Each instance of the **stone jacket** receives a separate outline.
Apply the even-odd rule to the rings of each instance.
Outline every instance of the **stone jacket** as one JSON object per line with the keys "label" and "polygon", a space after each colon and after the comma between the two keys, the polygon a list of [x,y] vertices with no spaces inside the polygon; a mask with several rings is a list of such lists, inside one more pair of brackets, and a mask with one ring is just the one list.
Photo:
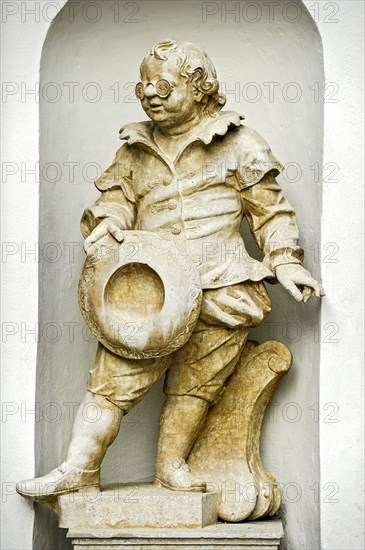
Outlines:
{"label": "stone jacket", "polygon": [[[303,252],[298,245],[298,230],[294,211],[284,197],[275,177],[283,169],[261,136],[241,123],[243,117],[234,112],[220,112],[199,124],[183,145],[175,159],[170,161],[154,140],[155,125],[151,121],[129,124],[121,129],[120,138],[127,141],[117,152],[114,162],[95,183],[102,195],[93,206],[85,210],[81,223],[82,236],[87,237],[100,221],[107,217],[114,217],[121,222],[123,228],[156,232],[165,239],[171,240],[186,253],[199,270],[203,289],[223,287],[248,280],[255,281],[273,278],[277,265],[302,262]],[[255,239],[265,256],[261,263],[248,255],[240,231],[241,221],[246,217]]]}

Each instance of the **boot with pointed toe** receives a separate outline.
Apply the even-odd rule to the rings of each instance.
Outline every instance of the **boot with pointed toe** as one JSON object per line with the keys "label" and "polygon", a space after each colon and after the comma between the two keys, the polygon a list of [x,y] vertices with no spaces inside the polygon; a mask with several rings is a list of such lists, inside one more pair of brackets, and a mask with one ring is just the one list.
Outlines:
{"label": "boot with pointed toe", "polygon": [[90,487],[95,487],[100,489],[100,468],[93,470],[84,470],[76,467],[64,461],[58,468],[53,470],[48,474],[44,476],[32,479],[21,481],[16,485],[17,492],[24,497],[36,501],[46,500],[60,495],[76,491]]}

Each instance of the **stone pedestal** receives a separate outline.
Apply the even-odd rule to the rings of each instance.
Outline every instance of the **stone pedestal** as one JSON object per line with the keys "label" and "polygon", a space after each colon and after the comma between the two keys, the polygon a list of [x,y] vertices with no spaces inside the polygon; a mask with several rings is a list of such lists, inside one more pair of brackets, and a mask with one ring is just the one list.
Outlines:
{"label": "stone pedestal", "polygon": [[277,550],[283,535],[282,523],[278,518],[269,521],[249,522],[241,524],[234,524],[220,523],[202,528],[158,529],[143,529],[105,530],[69,531],[68,537],[72,540],[74,550],[169,550],[189,550],[193,549],[206,550],[237,550],[241,549],[262,550]]}
{"label": "stone pedestal", "polygon": [[61,496],[46,503],[59,515],[59,526],[68,529],[68,537],[72,542],[74,550],[161,550],[165,549],[178,550],[190,550],[196,548],[202,550],[228,550],[249,549],[253,550],[278,549],[283,533],[281,520],[277,519],[266,521],[239,523],[225,523],[217,521],[218,508],[222,497],[220,492],[197,493],[173,491],[151,484],[121,485],[106,486],[101,492],[93,489],[80,493],[72,493]]}
{"label": "stone pedestal", "polygon": [[151,484],[117,484],[106,487],[101,491],[91,488],[82,493],[71,493],[58,497],[52,502],[46,503],[59,515],[59,526],[70,530],[79,532],[99,530],[133,528],[201,528],[205,526],[214,524],[217,520],[217,511],[221,498],[220,492],[196,493],[191,492],[173,491]]}

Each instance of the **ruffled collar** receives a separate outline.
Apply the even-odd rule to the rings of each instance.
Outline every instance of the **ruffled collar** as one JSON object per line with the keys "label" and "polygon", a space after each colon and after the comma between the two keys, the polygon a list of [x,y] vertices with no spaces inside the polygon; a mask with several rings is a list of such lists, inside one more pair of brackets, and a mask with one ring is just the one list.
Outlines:
{"label": "ruffled collar", "polygon": [[[194,141],[200,140],[207,145],[212,141],[215,135],[222,136],[226,134],[230,126],[240,126],[241,122],[245,117],[233,111],[227,111],[225,112],[219,112],[213,117],[207,117],[198,125],[188,141],[186,146]],[[122,127],[120,131],[120,139],[126,140],[128,144],[141,143],[146,143],[151,146],[157,146],[152,135],[156,126],[153,121],[144,121],[142,122],[128,124]]]}
{"label": "ruffled collar", "polygon": [[213,117],[207,117],[198,125],[183,144],[174,160],[169,159],[157,144],[154,138],[154,132],[156,128],[156,124],[152,121],[147,121],[136,123],[128,124],[122,127],[120,131],[120,139],[126,140],[129,145],[138,144],[146,146],[149,150],[166,164],[172,172],[174,172],[176,163],[182,154],[189,145],[196,141],[200,141],[207,145],[213,140],[214,136],[218,135],[222,136],[226,134],[230,126],[240,126],[244,116],[232,111],[219,112]]}

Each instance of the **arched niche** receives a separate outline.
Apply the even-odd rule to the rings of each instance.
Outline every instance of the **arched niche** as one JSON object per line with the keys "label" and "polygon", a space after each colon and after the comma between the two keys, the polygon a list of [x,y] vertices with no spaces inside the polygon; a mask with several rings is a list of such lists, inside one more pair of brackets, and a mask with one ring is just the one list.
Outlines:
{"label": "arched niche", "polygon": [[[286,196],[296,209],[308,268],[320,278],[318,252],[320,245],[321,190],[320,183],[323,134],[323,102],[318,100],[324,81],[321,42],[316,26],[301,1],[291,12],[286,1],[278,3],[274,16],[265,3],[255,3],[256,9],[249,10],[246,2],[240,2],[238,12],[223,14],[221,3],[211,3],[212,13],[199,3],[187,0],[179,2],[145,1],[125,4],[106,1],[85,10],[81,3],[68,2],[55,19],[44,44],[41,66],[40,139],[41,182],[40,191],[40,245],[42,251],[40,269],[39,321],[42,332],[38,352],[36,400],[44,413],[36,425],[36,470],[42,474],[57,466],[64,458],[71,432],[75,408],[84,396],[86,379],[93,360],[96,344],[84,326],[77,304],[77,286],[83,258],[79,220],[83,209],[94,201],[98,194],[92,183],[99,169],[109,165],[118,146],[118,130],[122,124],[144,119],[145,115],[133,97],[133,85],[137,81],[139,62],[150,46],[166,36],[196,42],[208,52],[214,63],[228,99],[226,108],[245,114],[247,124],[263,134],[283,164],[292,163],[280,180]],[[318,424],[313,419],[319,391],[319,304],[313,301],[305,306],[296,304],[279,287],[269,286],[274,311],[265,325],[251,334],[260,341],[274,337],[288,344],[294,356],[293,370],[281,383],[265,421],[262,443],[264,461],[285,491],[282,512],[286,526],[287,547],[319,548],[319,506],[310,487],[319,482],[319,447]],[[160,383],[124,421],[118,439],[109,450],[102,469],[102,482],[153,480],[159,413],[163,400]],[[58,531],[55,518],[38,506],[33,543],[38,550],[69,548],[64,534]],[[258,255],[250,239],[250,253]]]}

